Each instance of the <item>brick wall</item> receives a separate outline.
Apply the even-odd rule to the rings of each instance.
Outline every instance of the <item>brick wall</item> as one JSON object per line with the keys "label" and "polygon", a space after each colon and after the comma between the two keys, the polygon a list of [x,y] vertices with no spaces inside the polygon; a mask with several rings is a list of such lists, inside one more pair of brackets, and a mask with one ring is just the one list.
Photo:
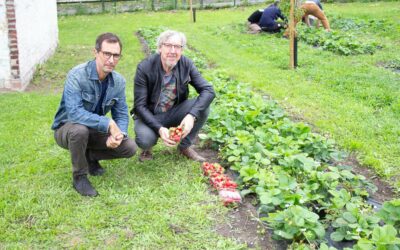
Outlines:
{"label": "brick wall", "polygon": [[5,0],[0,0],[0,89],[5,88],[7,83],[8,83],[11,72],[9,51],[8,36],[8,24],[6,16],[6,9]]}

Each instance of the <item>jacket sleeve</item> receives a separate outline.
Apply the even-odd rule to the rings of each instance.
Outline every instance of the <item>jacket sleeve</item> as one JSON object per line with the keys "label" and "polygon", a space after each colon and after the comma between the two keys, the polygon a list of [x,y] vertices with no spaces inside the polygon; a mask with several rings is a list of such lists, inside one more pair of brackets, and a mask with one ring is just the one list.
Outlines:
{"label": "jacket sleeve", "polygon": [[282,13],[280,9],[278,9],[278,17],[285,21],[287,21],[287,19]]}
{"label": "jacket sleeve", "polygon": [[128,107],[126,102],[125,85],[125,79],[123,79],[118,81],[118,84],[122,84],[122,86],[119,90],[118,96],[118,100],[112,108],[111,111],[112,117],[115,121],[122,132],[126,134],[128,133],[129,118],[128,111]]}
{"label": "jacket sleeve", "polygon": [[160,122],[159,123],[147,106],[148,90],[149,79],[143,69],[143,65],[139,64],[137,68],[134,80],[134,110],[135,114],[139,116],[143,121],[146,124],[151,128],[158,134],[159,129],[163,126]]}
{"label": "jacket sleeve", "polygon": [[191,84],[196,90],[199,94],[192,108],[189,113],[196,117],[199,117],[199,113],[207,109],[208,108],[215,97],[215,93],[213,88],[211,84],[210,84],[205,80],[197,69],[193,62],[189,60],[190,70],[189,75],[191,80]]}

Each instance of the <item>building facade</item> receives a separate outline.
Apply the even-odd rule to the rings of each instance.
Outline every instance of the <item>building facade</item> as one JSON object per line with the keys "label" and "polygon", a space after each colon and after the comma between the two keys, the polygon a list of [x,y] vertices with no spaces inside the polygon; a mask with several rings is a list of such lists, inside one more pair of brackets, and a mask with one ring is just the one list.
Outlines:
{"label": "building facade", "polygon": [[47,60],[54,52],[58,44],[57,4],[55,0],[0,0],[0,89],[23,91],[32,79],[37,65]]}

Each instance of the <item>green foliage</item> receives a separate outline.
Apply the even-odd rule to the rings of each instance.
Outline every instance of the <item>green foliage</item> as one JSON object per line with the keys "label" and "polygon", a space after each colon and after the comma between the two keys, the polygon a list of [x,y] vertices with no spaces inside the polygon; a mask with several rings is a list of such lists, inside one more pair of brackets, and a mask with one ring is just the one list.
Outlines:
{"label": "green foliage", "polygon": [[391,225],[387,225],[380,227],[375,227],[373,230],[371,239],[367,239],[363,238],[358,241],[356,246],[354,246],[353,250],[368,250],[372,249],[383,250],[399,250],[400,248],[400,240],[397,236],[397,232],[395,228]]}
{"label": "green foliage", "polygon": [[269,217],[264,219],[274,228],[274,235],[277,239],[281,239],[292,240],[296,242],[303,241],[311,242],[323,239],[325,232],[323,225],[319,221],[318,215],[300,206],[291,206],[286,209],[275,213],[269,213]]}
{"label": "green foliage", "polygon": [[379,218],[373,215],[371,209],[368,207],[362,206],[358,206],[350,203],[346,205],[346,210],[331,224],[336,230],[330,236],[332,240],[336,241],[351,240],[357,240],[369,237],[372,232],[372,230],[378,226]]}
{"label": "green foliage", "polygon": [[392,225],[398,230],[400,230],[400,199],[394,199],[396,200],[388,201],[384,202],[383,206],[382,207],[378,213],[378,216],[387,224]]}
{"label": "green foliage", "polygon": [[374,42],[368,43],[357,41],[357,38],[349,32],[343,32],[335,30],[328,32],[321,29],[315,29],[309,28],[304,25],[297,25],[298,37],[303,41],[313,46],[342,55],[372,54],[374,54],[376,49],[381,46]]}

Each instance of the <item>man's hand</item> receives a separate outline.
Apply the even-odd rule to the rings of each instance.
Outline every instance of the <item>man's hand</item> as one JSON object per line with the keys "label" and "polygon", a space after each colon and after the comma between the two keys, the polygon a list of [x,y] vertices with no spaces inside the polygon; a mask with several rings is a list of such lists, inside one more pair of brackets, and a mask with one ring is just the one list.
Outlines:
{"label": "man's hand", "polygon": [[159,135],[160,137],[163,141],[166,146],[171,147],[175,146],[178,143],[174,141],[169,138],[169,129],[168,129],[165,127],[161,127],[159,130]]}
{"label": "man's hand", "polygon": [[113,149],[118,147],[121,143],[122,142],[124,137],[122,133],[120,134],[119,135],[115,137],[111,135],[108,138],[106,142],[106,146],[109,148],[113,148]]}
{"label": "man's hand", "polygon": [[181,138],[185,138],[191,131],[194,125],[195,119],[195,117],[193,115],[189,114],[187,114],[181,122],[180,125],[184,130],[183,131]]}
{"label": "man's hand", "polygon": [[109,131],[110,135],[107,140],[106,142],[106,146],[109,148],[117,148],[121,143],[124,137],[123,133],[121,131],[115,121],[111,119],[109,125]]}

